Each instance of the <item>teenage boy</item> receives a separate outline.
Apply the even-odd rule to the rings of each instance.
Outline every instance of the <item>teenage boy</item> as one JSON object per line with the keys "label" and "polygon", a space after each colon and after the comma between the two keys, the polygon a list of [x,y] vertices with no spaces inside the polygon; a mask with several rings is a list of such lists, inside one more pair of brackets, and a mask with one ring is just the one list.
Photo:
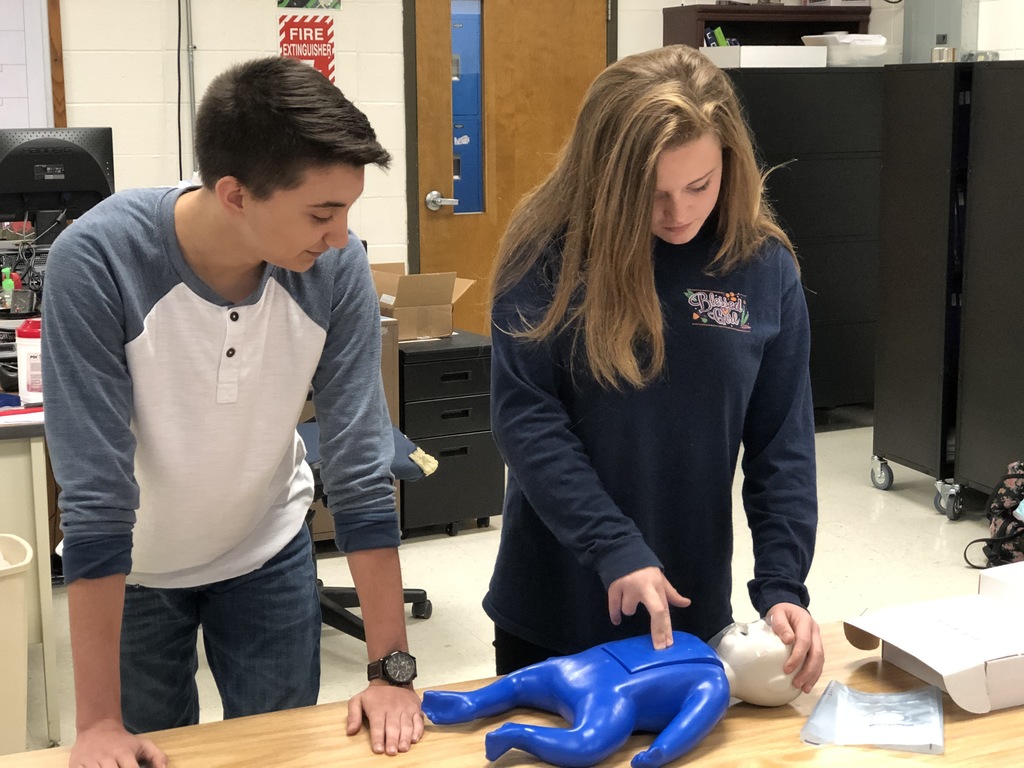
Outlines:
{"label": "teenage boy", "polygon": [[[347,225],[349,211],[363,190],[365,165],[387,168],[390,160],[365,116],[317,71],[295,60],[271,57],[236,65],[214,79],[199,105],[194,136],[202,187],[129,190],[108,198],[68,228],[50,251],[44,295],[46,434],[60,497],[77,713],[77,738],[70,765],[167,766],[167,755],[137,733],[198,723],[196,631],[202,626],[205,650],[228,718],[315,704],[319,688],[320,614],[310,538],[304,519],[312,498],[312,477],[295,427],[311,383],[321,432],[322,472],[340,550],[345,552],[361,600],[370,662],[407,650],[398,550],[399,537],[391,473],[392,439],[380,375],[379,309],[364,249]],[[419,698],[408,682],[374,680],[349,705],[348,733],[355,734],[367,716],[373,752],[395,754],[419,740],[424,730]]]}

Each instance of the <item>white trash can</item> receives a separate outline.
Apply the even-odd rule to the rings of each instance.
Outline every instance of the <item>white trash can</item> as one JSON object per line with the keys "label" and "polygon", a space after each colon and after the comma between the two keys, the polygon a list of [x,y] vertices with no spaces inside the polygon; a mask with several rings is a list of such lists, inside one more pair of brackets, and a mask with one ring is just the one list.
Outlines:
{"label": "white trash can", "polygon": [[33,550],[26,541],[15,535],[0,534],[0,682],[0,755],[26,751],[27,738],[27,638],[26,573],[33,559]]}

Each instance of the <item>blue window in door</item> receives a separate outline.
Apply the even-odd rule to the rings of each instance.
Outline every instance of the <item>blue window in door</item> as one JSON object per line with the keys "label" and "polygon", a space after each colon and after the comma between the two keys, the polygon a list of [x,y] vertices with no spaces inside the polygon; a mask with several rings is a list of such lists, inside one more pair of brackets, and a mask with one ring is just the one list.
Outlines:
{"label": "blue window in door", "polygon": [[452,32],[451,36],[452,56],[453,196],[459,200],[455,213],[478,213],[484,211],[483,186],[481,60],[481,0],[451,0]]}

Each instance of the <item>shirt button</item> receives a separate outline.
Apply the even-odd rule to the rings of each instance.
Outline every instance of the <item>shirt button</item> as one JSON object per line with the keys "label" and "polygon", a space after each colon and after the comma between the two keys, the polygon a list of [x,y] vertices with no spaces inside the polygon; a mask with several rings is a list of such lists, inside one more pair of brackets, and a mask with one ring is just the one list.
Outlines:
{"label": "shirt button", "polygon": [[232,311],[229,316],[230,320],[233,321],[237,321],[239,318],[239,313],[236,311]]}
{"label": "shirt button", "polygon": [[226,356],[229,358],[233,357],[235,354],[235,349],[233,348],[229,348],[226,352]]}

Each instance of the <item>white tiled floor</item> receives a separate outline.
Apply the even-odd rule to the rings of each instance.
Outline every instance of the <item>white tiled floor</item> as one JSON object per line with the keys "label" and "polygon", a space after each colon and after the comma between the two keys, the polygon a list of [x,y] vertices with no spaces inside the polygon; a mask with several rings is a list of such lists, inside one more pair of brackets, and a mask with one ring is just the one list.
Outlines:
{"label": "white tiled floor", "polygon": [[[817,433],[820,518],[817,552],[809,579],[813,612],[819,622],[841,620],[871,607],[973,592],[978,574],[965,566],[962,555],[966,542],[985,534],[988,528],[979,509],[968,509],[962,519],[952,523],[933,509],[933,479],[894,464],[895,483],[889,492],[878,492],[869,482],[872,428],[865,427]],[[430,620],[408,619],[410,644],[419,661],[421,689],[448,682],[476,679],[493,675],[492,626],[480,607],[499,539],[500,522],[497,518],[489,529],[466,529],[454,537],[443,535],[409,538],[401,548],[405,584],[426,589],[434,606]],[[324,628],[321,702],[346,699],[364,686],[366,660],[362,644],[332,628]],[[54,596],[57,629],[63,743],[72,743],[74,732],[74,713],[64,588],[57,587]],[[744,587],[752,568],[749,536],[737,502],[734,607],[737,621],[755,619]],[[29,735],[33,748],[46,746],[40,656],[36,646],[30,656]],[[200,689],[203,721],[220,719],[222,712],[212,680],[205,668],[201,670]],[[351,584],[343,557],[320,556],[319,573],[327,584]]]}

